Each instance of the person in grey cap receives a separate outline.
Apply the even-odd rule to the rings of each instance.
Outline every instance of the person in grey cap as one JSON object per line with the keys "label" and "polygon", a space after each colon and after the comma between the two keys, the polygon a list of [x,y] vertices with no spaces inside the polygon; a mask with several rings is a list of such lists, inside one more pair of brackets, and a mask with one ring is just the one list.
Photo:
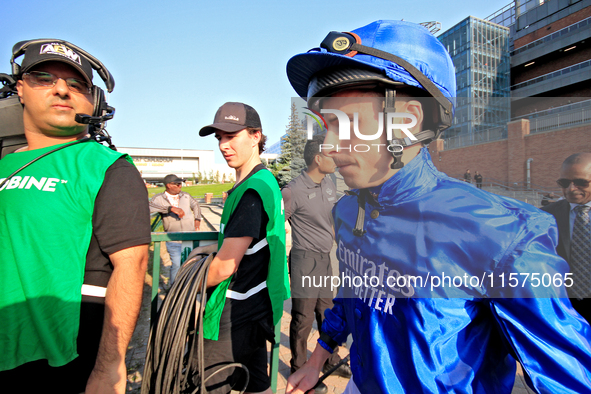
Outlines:
{"label": "person in grey cap", "polygon": [[[18,97],[23,107],[24,132],[28,146],[0,159],[0,317],[0,380],[3,392],[20,393],[56,392],[70,394],[125,393],[127,373],[125,355],[139,313],[148,258],[148,245],[151,241],[147,190],[130,157],[103,146],[88,136],[89,125],[77,122],[76,115],[93,116],[103,121],[101,105],[104,100],[91,81],[94,67],[110,89],[115,85],[112,76],[96,58],[66,41],[50,39],[21,42],[14,46],[12,62]],[[20,66],[14,59],[25,54]]]}
{"label": "person in grey cap", "polygon": [[[164,231],[167,232],[199,231],[201,220],[201,211],[198,201],[189,194],[181,190],[184,180],[173,174],[169,174],[164,179],[165,191],[154,196],[150,201],[150,213],[159,213],[162,215]],[[166,247],[172,263],[170,270],[170,283],[173,282],[180,267],[182,254],[182,241],[166,241]]]}
{"label": "person in grey cap", "polygon": [[[333,274],[330,255],[334,242],[334,225],[331,211],[337,200],[336,186],[326,175],[334,173],[336,167],[333,159],[323,154],[319,149],[324,140],[325,135],[316,135],[304,146],[304,158],[307,168],[301,174],[282,189],[286,220],[290,221],[292,232],[292,246],[289,257],[292,297],[292,304],[290,330],[291,368],[292,373],[302,367],[307,360],[307,342],[315,317],[319,328],[321,327],[325,310],[333,306],[332,299],[334,295],[328,286],[313,287],[312,283],[322,283],[322,279]],[[333,374],[348,378],[352,377],[349,365],[342,364]],[[333,352],[325,366],[326,371],[341,361],[338,352]],[[316,387],[315,393],[324,392]]]}
{"label": "person in grey cap", "polygon": [[[236,184],[228,193],[221,219],[218,244],[199,248],[194,253],[212,253],[218,251],[210,266],[207,281],[210,296],[206,305],[203,329],[206,379],[222,365],[235,362],[243,363],[248,369],[249,377],[246,391],[252,393],[271,393],[267,364],[266,340],[274,342],[274,326],[279,322],[283,311],[283,303],[289,296],[289,282],[287,274],[284,215],[281,194],[276,180],[261,162],[259,154],[263,151],[265,140],[258,114],[252,107],[242,103],[230,102],[220,107],[215,115],[214,123],[201,129],[200,136],[215,135],[219,142],[219,148],[229,166],[236,170]],[[245,376],[240,370],[227,369],[207,380],[209,393],[229,393],[233,386],[243,388]]]}

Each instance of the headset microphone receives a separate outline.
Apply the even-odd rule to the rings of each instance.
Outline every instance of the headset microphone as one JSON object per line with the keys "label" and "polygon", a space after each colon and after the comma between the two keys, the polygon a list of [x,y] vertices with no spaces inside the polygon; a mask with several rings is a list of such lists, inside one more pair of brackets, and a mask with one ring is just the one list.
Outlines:
{"label": "headset microphone", "polygon": [[110,148],[116,151],[116,147],[112,143],[111,138],[104,126],[105,122],[113,118],[115,113],[115,108],[107,105],[105,105],[102,109],[103,116],[92,116],[80,113],[75,115],[75,120],[77,123],[89,125],[89,138],[98,142],[106,142]]}
{"label": "headset microphone", "polygon": [[[33,67],[32,62],[39,63],[39,57],[47,52],[54,57],[57,55],[62,57],[77,56],[78,66],[87,63],[83,68],[74,67],[80,72],[91,79],[92,71],[96,71],[105,84],[106,89],[109,93],[113,91],[115,84],[114,78],[101,61],[84,50],[64,40],[52,39],[38,39],[27,41],[21,41],[13,46],[11,61],[13,75],[0,74],[0,159],[19,148],[26,145],[23,121],[23,108],[16,91],[16,81],[22,77],[22,73]],[[114,117],[115,109],[106,102],[104,90],[93,84],[91,93],[93,104],[93,112],[89,114],[75,114],[75,122],[87,125],[89,137],[83,141],[93,140],[99,142],[107,142],[111,148],[116,150],[106,130],[106,122]],[[26,62],[26,51],[32,48],[32,60]],[[25,54],[24,63],[19,64],[14,60]],[[42,54],[36,54],[43,48],[48,50]]]}
{"label": "headset microphone", "polygon": [[77,123],[84,124],[96,123],[100,123],[101,119],[101,117],[95,117],[85,114],[80,113],[75,115],[75,120]]}
{"label": "headset microphone", "polygon": [[99,125],[113,118],[115,113],[115,107],[107,106],[106,110],[106,114],[99,116],[92,116],[85,114],[80,113],[75,115],[75,120],[77,123],[84,124]]}

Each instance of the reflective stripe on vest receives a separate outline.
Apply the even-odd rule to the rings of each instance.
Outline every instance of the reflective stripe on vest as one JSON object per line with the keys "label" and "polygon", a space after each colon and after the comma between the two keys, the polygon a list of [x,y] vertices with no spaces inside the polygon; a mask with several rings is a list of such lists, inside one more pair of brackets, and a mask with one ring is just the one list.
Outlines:
{"label": "reflective stripe on vest", "polygon": [[265,281],[256,286],[257,287],[252,288],[245,293],[241,293],[228,289],[226,293],[226,297],[229,298],[237,300],[244,300],[256,294],[267,287],[267,285],[266,281]]}
{"label": "reflective stripe on vest", "polygon": [[250,255],[254,254],[260,250],[264,247],[268,245],[267,239],[265,238],[264,238],[256,244],[253,247],[246,250],[245,255]]}
{"label": "reflective stripe on vest", "polygon": [[82,284],[81,294],[85,296],[101,297],[105,297],[107,288],[105,287],[86,284]]}

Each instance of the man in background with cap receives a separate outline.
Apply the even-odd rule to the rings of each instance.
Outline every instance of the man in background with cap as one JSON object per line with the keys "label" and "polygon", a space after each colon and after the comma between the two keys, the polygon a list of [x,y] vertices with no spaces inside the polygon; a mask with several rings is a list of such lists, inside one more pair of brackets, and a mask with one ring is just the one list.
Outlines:
{"label": "man in background with cap", "polygon": [[[346,33],[331,32],[319,47],[293,57],[287,64],[288,78],[300,97],[307,97],[308,107],[322,113],[328,125],[322,152],[333,158],[346,184],[352,188],[333,209],[338,257],[343,280],[333,308],[326,311],[319,341],[308,362],[288,379],[286,393],[303,394],[315,384],[325,359],[351,334],[353,341],[350,351],[353,376],[344,393],[511,393],[518,359],[527,375],[527,382],[540,393],[591,393],[591,328],[566,300],[568,264],[555,254],[556,232],[553,218],[528,204],[488,193],[437,171],[431,160],[427,145],[452,123],[456,84],[454,65],[445,47],[424,27],[409,22],[381,20]],[[556,284],[541,286],[541,278],[556,278]]]}
{"label": "man in background with cap", "polygon": [[[165,191],[154,196],[150,201],[150,213],[159,213],[162,215],[164,231],[167,232],[199,231],[201,220],[201,212],[199,204],[190,194],[181,190],[184,180],[173,174],[169,174],[164,179]],[[173,282],[180,267],[182,251],[182,241],[167,241],[166,245],[172,264],[170,269],[169,284]]]}
{"label": "man in background with cap", "polygon": [[151,240],[147,192],[139,173],[127,155],[118,153],[86,137],[89,125],[76,123],[75,114],[95,114],[92,79],[91,55],[83,53],[72,44],[59,40],[17,43],[25,56],[20,67],[15,67],[16,86],[23,109],[24,131],[28,146],[0,160],[0,192],[0,355],[0,381],[4,391],[14,393],[58,392],[63,393],[125,393],[127,375],[125,355],[139,312],[148,257],[148,245]]}
{"label": "man in background with cap", "polygon": [[[337,200],[336,186],[327,175],[335,172],[336,167],[333,159],[323,154],[319,148],[324,140],[324,135],[316,135],[304,146],[304,158],[307,168],[302,170],[300,175],[282,189],[286,220],[290,221],[292,232],[292,247],[290,251],[289,262],[291,282],[292,304],[290,330],[291,374],[302,367],[307,360],[307,341],[315,318],[319,329],[324,319],[324,311],[333,306],[332,299],[334,295],[329,287],[314,287],[311,283],[321,283],[325,277],[333,275],[330,253],[334,244],[334,233],[332,209]],[[351,378],[351,370],[347,364],[342,364],[333,374],[347,378]],[[342,361],[335,350],[324,367],[325,371]],[[316,387],[316,393],[322,392],[324,387]]]}
{"label": "man in background with cap", "polygon": [[[230,167],[236,169],[236,184],[228,193],[221,219],[218,244],[195,249],[194,253],[212,253],[218,251],[210,266],[207,281],[210,294],[204,316],[205,360],[206,378],[224,364],[239,361],[249,369],[249,381],[245,391],[252,393],[271,393],[267,364],[266,340],[274,342],[274,325],[280,321],[283,310],[283,303],[289,296],[289,282],[287,274],[284,215],[281,194],[276,180],[261,162],[260,157],[266,141],[258,114],[252,107],[242,103],[229,102],[220,107],[214,118],[214,123],[201,129],[199,133],[201,137],[213,134],[218,139],[220,151]],[[245,375],[239,370],[226,369],[207,382],[209,393],[230,393],[232,386],[242,389]]]}

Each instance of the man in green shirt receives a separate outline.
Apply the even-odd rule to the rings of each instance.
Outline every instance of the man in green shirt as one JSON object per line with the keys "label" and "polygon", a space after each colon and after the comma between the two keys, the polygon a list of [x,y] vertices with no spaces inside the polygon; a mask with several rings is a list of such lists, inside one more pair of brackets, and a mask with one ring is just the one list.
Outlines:
{"label": "man in green shirt", "polygon": [[[105,104],[101,91],[92,84],[93,67],[111,89],[114,85],[111,75],[96,58],[66,41],[50,39],[22,42],[15,45],[13,56],[13,73],[18,81],[16,87],[23,110],[24,132],[28,146],[6,156],[0,162],[0,283],[3,290],[0,296],[0,379],[3,391],[23,393],[53,392],[68,393],[124,393],[126,386],[125,354],[139,313],[150,240],[149,214],[147,193],[139,174],[126,155],[117,153],[89,138],[89,126],[76,121],[76,114],[102,116]],[[19,66],[14,60],[24,54],[22,62]]]}

